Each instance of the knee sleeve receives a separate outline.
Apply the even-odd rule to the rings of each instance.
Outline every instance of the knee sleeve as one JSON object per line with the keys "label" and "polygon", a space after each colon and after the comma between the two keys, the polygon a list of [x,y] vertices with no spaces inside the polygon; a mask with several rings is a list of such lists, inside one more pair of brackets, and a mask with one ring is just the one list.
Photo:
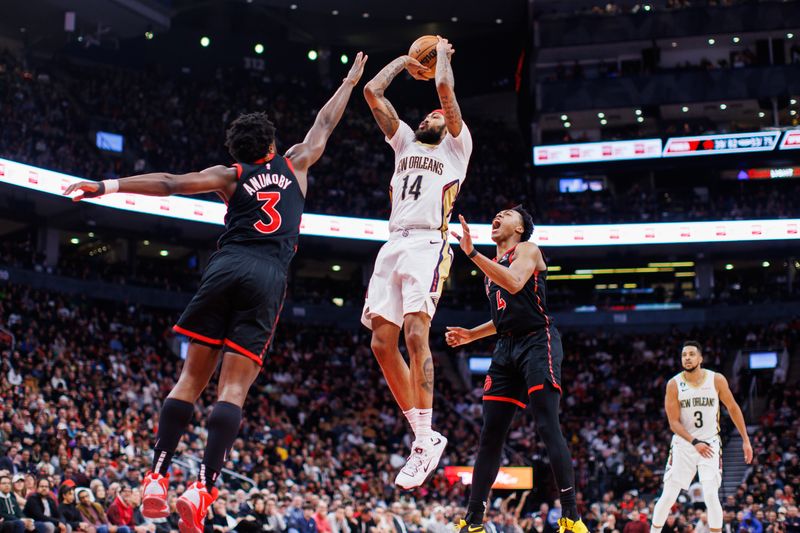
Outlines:
{"label": "knee sleeve", "polygon": [[708,521],[710,529],[715,530],[720,530],[723,525],[723,511],[719,497],[718,491],[719,489],[717,483],[714,481],[705,481],[702,484],[704,498],[707,510]]}
{"label": "knee sleeve", "polygon": [[664,524],[671,508],[676,501],[681,489],[680,485],[671,480],[667,480],[664,485],[664,488],[661,495],[656,503],[653,513],[652,525],[659,528],[663,527]]}

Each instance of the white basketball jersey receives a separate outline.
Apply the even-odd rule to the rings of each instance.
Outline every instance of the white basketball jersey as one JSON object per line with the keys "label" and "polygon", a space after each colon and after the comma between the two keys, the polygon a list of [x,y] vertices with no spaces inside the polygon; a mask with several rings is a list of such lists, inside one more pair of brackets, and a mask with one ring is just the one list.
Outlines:
{"label": "white basketball jersey", "polygon": [[465,123],[458,137],[453,137],[448,131],[440,145],[428,145],[415,140],[414,131],[405,123],[401,121],[397,130],[391,139],[386,139],[395,151],[395,169],[390,185],[390,196],[392,205],[389,227],[391,232],[404,229],[431,229],[446,232],[454,201],[466,176],[467,168],[472,149],[472,138]]}
{"label": "white basketball jersey", "polygon": [[680,421],[693,438],[708,441],[718,436],[720,411],[719,402],[719,396],[714,383],[715,372],[704,369],[705,377],[700,386],[693,386],[684,379],[682,372],[674,377],[678,388],[678,398],[680,406]]}

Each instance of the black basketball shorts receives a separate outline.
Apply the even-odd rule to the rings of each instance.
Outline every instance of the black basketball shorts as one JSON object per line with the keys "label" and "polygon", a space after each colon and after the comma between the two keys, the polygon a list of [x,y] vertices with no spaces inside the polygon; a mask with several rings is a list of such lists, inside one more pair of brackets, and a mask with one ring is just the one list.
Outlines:
{"label": "black basketball shorts", "polygon": [[200,343],[244,355],[261,365],[275,331],[286,293],[287,276],[286,271],[280,261],[270,256],[255,252],[242,245],[229,245],[216,252],[212,257],[201,279],[200,287],[173,329],[177,333],[185,335]]}
{"label": "black basketball shorts", "polygon": [[497,341],[490,366],[484,385],[483,401],[498,401],[511,403],[523,408],[527,405],[528,396],[542,389],[546,386],[551,386],[561,393],[561,365],[563,358],[563,351],[560,334],[554,326],[547,326],[523,336],[500,336]]}

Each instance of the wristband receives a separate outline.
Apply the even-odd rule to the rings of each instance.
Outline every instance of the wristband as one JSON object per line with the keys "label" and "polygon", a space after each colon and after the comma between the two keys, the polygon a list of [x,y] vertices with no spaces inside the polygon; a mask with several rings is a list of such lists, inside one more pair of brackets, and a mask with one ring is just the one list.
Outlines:
{"label": "wristband", "polygon": [[708,445],[708,443],[699,439],[696,438],[692,440],[691,444],[694,445],[701,443]]}
{"label": "wristband", "polygon": [[468,254],[468,257],[471,259],[475,257],[478,253],[476,249],[474,248],[473,247],[473,251]]}
{"label": "wristband", "polygon": [[103,185],[105,190],[102,194],[111,194],[115,193],[119,191],[119,181],[115,179],[110,179],[108,180],[104,180],[100,183]]}

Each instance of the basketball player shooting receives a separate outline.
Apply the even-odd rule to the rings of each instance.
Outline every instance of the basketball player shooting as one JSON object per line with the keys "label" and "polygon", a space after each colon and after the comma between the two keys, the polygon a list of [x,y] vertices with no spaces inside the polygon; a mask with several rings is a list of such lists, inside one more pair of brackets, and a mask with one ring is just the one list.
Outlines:
{"label": "basketball player shooting", "polygon": [[[453,258],[447,237],[448,222],[455,199],[465,178],[472,147],[471,134],[463,121],[454,91],[454,79],[450,59],[454,49],[446,39],[438,38],[435,82],[441,108],[428,114],[414,131],[402,121],[384,93],[393,79],[404,69],[417,79],[427,79],[430,70],[407,55],[397,58],[381,70],[364,88],[364,95],[379,126],[395,153],[395,169],[390,184],[391,215],[389,223],[390,237],[377,256],[362,315],[362,323],[372,330],[371,346],[394,398],[410,423],[415,436],[410,456],[394,482],[406,490],[420,486],[435,471],[448,439],[431,429],[433,397],[434,369],[429,343],[429,329]],[[406,363],[399,350],[399,339],[402,328],[411,364]]]}
{"label": "basketball player shooting", "polygon": [[560,426],[559,413],[563,351],[560,335],[547,311],[546,286],[547,266],[541,250],[529,240],[534,228],[532,216],[521,206],[499,212],[492,221],[491,238],[496,245],[496,259],[489,259],[474,248],[467,221],[460,215],[462,234],[452,233],[459,241],[460,248],[485,275],[485,287],[493,319],[472,329],[448,326],[445,340],[452,348],[495,334],[499,336],[484,385],[483,406],[483,423],[474,470],[466,517],[459,524],[461,533],[485,533],[483,521],[490,490],[498,475],[504,443],[517,408],[525,408],[530,399],[538,437],[544,442],[558,489],[563,511],[558,523],[560,532],[588,533],[587,527],[578,515],[572,459]]}
{"label": "basketball player shooting", "polygon": [[65,195],[80,191],[74,201],[119,192],[153,196],[186,195],[215,192],[226,202],[225,230],[218,242],[218,247],[203,274],[199,289],[174,327],[175,331],[192,339],[178,382],[163,403],[158,422],[153,467],[142,484],[142,514],[151,520],[168,516],[169,465],[181,437],[194,415],[194,405],[222,360],[217,390],[218,398],[207,420],[208,437],[198,480],[187,487],[176,503],[181,533],[202,533],[208,508],[218,495],[214,486],[227,454],[237,436],[242,418],[242,407],[250,387],[258,375],[276,327],[285,296],[288,266],[295,253],[307,187],[307,171],[322,155],[329,138],[341,118],[354,88],[362,74],[367,57],[359,52],[347,76],[333,96],[321,109],[302,143],[292,146],[283,157],[276,154],[275,127],[263,112],[239,116],[228,128],[226,146],[236,163],[230,167],[221,165],[197,172],[180,175],[155,173],[99,182],[81,182],[68,186]]}
{"label": "basketball player shooting", "polygon": [[743,440],[744,461],[748,464],[752,461],[753,453],[742,412],[731,392],[725,377],[721,374],[702,368],[702,348],[697,341],[686,341],[683,346],[681,357],[683,371],[672,378],[666,385],[665,408],[670,428],[674,432],[664,476],[664,489],[654,508],[651,529],[651,533],[661,533],[669,512],[682,489],[687,491],[694,476],[698,473],[706,505],[710,532],[720,533],[723,526],[723,512],[718,493],[722,478],[721,442],[719,432],[720,401],[727,407],[730,416]]}

